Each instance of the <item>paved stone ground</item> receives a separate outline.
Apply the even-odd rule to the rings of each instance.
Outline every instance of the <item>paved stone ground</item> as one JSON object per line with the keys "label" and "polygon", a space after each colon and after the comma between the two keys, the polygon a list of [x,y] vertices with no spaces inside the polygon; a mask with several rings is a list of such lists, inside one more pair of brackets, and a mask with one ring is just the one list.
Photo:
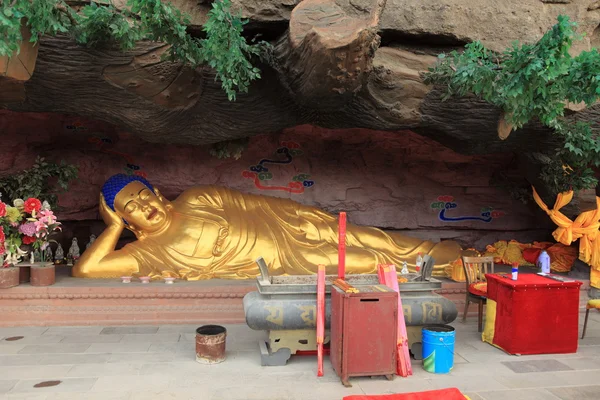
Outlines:
{"label": "paved stone ground", "polygon": [[[397,393],[451,387],[457,387],[474,400],[600,399],[600,314],[592,310],[586,339],[580,341],[579,353],[566,355],[510,356],[480,340],[474,317],[466,324],[455,322],[457,337],[455,367],[449,375],[435,375],[423,371],[420,362],[413,362],[414,376],[387,381],[383,378],[356,378],[351,380],[353,388],[345,388],[339,383],[326,357],[324,378],[316,378],[316,357],[294,357],[286,367],[261,367],[257,342],[264,334],[250,330],[244,325],[229,325],[228,358],[225,363],[208,366],[194,362],[194,326],[60,327],[0,328],[0,399],[23,399],[48,400],[52,399],[119,400],[183,399],[222,400],[236,399],[261,400],[331,400],[341,400],[345,395]],[[34,388],[39,382],[61,380],[57,386]],[[6,341],[13,336],[23,336],[21,340]],[[583,325],[583,312],[580,319]]]}

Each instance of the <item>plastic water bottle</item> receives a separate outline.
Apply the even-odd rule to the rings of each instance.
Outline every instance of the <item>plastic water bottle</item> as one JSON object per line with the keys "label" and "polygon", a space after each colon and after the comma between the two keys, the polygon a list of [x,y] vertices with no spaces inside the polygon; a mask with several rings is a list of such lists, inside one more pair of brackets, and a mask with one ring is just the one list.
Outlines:
{"label": "plastic water bottle", "polygon": [[516,281],[518,278],[518,263],[513,263],[512,266],[512,280]]}
{"label": "plastic water bottle", "polygon": [[404,275],[409,273],[408,266],[407,267],[407,262],[405,261],[404,260],[403,265],[401,270],[401,274],[403,274]]}
{"label": "plastic water bottle", "polygon": [[550,257],[546,251],[542,250],[537,260],[537,267],[539,268],[539,272],[543,274],[550,274],[550,266],[551,262]]}
{"label": "plastic water bottle", "polygon": [[420,272],[422,265],[423,261],[422,252],[418,253],[416,260],[416,271],[419,272]]}

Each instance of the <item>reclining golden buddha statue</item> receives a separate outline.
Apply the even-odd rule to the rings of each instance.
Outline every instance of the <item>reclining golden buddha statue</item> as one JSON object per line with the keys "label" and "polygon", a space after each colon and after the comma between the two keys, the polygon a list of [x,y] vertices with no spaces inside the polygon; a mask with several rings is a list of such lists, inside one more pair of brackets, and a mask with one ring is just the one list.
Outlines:
{"label": "reclining golden buddha statue", "polygon": [[[104,184],[100,198],[100,213],[108,227],[84,253],[73,268],[73,276],[89,278],[112,278],[124,276],[149,276],[154,279],[165,277],[193,280],[217,278],[228,279],[246,279],[261,275],[255,259],[263,256],[271,275],[303,275],[316,273],[317,265],[325,264],[328,274],[336,274],[338,259],[338,218],[317,208],[303,205],[288,199],[241,193],[224,187],[208,186],[193,187],[185,191],[174,201],[166,200],[158,190],[142,177],[120,174],[112,177]],[[437,244],[374,228],[348,224],[346,238],[346,270],[348,274],[375,273],[378,264],[400,264],[407,260],[413,273],[417,253],[430,254],[436,261],[434,275],[440,275],[446,266],[459,258],[461,249],[457,242],[445,241]],[[130,229],[138,239],[119,249],[115,248],[124,228]]]}

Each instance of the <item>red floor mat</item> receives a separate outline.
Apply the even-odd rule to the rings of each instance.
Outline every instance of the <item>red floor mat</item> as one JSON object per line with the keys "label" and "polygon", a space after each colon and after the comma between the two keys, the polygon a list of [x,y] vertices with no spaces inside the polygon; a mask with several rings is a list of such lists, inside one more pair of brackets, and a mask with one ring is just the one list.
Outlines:
{"label": "red floor mat", "polygon": [[443,400],[466,400],[465,396],[456,388],[448,388],[450,389],[445,389],[429,391],[398,394],[382,395],[353,395],[344,397],[343,400]]}

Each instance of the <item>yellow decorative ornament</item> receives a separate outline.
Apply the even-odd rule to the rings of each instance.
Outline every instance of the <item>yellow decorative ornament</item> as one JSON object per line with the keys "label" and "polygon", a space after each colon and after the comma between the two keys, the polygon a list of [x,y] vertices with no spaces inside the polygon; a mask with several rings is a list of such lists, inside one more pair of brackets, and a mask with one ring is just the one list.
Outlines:
{"label": "yellow decorative ornament", "polygon": [[579,259],[587,263],[595,270],[600,271],[600,240],[597,241],[600,227],[600,197],[596,197],[597,209],[588,211],[582,213],[573,221],[560,212],[560,209],[570,203],[573,197],[573,191],[570,191],[558,194],[553,210],[548,207],[539,196],[533,187],[533,195],[536,202],[549,216],[558,227],[553,233],[553,236],[556,241],[567,246],[578,239],[580,240],[579,251]]}
{"label": "yellow decorative ornament", "polygon": [[[138,176],[116,175],[105,183],[100,200],[100,213],[108,227],[83,254],[73,269],[73,276],[91,278],[111,278],[125,276],[173,277],[190,280],[218,278],[233,279],[253,278],[261,274],[254,260],[263,257],[272,275],[295,275],[314,274],[319,264],[325,265],[328,274],[337,274],[338,248],[337,217],[318,209],[285,199],[242,193],[222,187],[204,186],[188,189],[173,201],[166,200],[149,182]],[[434,275],[444,275],[444,268],[460,256],[461,249],[457,242],[445,241],[437,244],[374,228],[347,224],[347,272],[352,274],[363,273],[376,273],[377,264],[401,264],[406,260],[413,272],[417,253],[430,254],[436,261]],[[118,250],[114,249],[125,226],[136,235],[137,240]]]}

